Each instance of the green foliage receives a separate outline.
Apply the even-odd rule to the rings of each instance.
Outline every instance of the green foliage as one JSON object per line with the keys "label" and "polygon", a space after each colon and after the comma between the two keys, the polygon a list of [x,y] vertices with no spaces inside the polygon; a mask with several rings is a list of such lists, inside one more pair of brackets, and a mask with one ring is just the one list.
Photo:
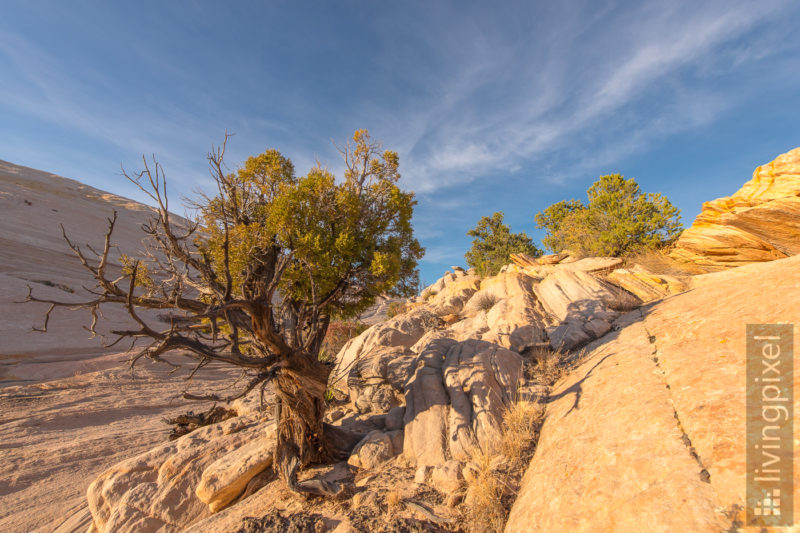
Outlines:
{"label": "green foliage", "polygon": [[227,175],[221,185],[224,190],[201,206],[202,229],[209,239],[197,242],[220,276],[225,275],[225,262],[230,264],[232,290],[248,301],[258,296],[261,279],[256,273],[276,257],[287,257],[288,261],[281,276],[278,292],[300,306],[326,302],[324,311],[332,316],[347,317],[354,316],[369,307],[380,294],[411,296],[418,283],[417,262],[425,252],[413,235],[411,220],[415,201],[414,194],[399,189],[398,155],[391,151],[379,151],[365,130],[358,130],[353,137],[354,147],[348,147],[344,180],[337,182],[329,171],[318,165],[302,177],[295,177],[292,162],[273,149],[248,159],[236,173]]}
{"label": "green foliage", "polygon": [[621,174],[601,176],[587,191],[588,204],[577,200],[562,201],[554,204],[534,216],[538,228],[548,230],[542,244],[553,253],[568,249],[585,256],[620,256],[639,251],[655,249],[673,241],[681,233],[680,211],[672,205],[666,197],[659,193],[643,193],[633,178],[625,179]]}
{"label": "green foliage", "polygon": [[144,288],[148,292],[155,288],[156,284],[153,279],[147,263],[141,261],[137,261],[125,254],[120,254],[119,261],[122,267],[122,275],[129,277],[132,275],[136,266],[136,286]]}
{"label": "green foliage", "polygon": [[467,264],[475,269],[481,276],[496,275],[502,267],[510,262],[510,255],[516,253],[524,253],[535,257],[541,254],[531,239],[524,233],[511,233],[509,226],[503,223],[504,216],[503,212],[496,212],[490,217],[482,217],[475,228],[469,231],[467,235],[473,237],[472,247],[465,255]]}

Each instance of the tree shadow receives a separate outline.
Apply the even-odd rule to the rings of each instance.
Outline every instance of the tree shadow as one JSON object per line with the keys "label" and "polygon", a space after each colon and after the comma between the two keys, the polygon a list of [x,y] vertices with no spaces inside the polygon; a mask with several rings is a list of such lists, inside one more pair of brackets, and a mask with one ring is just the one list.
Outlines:
{"label": "tree shadow", "polygon": [[591,375],[595,368],[596,368],[611,356],[616,355],[616,352],[606,355],[596,362],[581,379],[557,395],[549,396],[546,402],[549,404],[570,394],[575,394],[574,402],[571,408],[564,414],[562,418],[567,416],[573,409],[579,409],[580,400],[583,393],[582,387],[582,383]]}

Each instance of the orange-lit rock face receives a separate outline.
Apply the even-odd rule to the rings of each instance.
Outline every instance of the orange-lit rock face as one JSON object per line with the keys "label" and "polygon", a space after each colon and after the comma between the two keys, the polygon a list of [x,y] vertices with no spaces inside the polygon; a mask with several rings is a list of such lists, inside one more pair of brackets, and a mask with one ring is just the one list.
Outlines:
{"label": "orange-lit rock face", "polygon": [[771,261],[800,253],[800,147],[778,157],[773,161],[756,169],[751,180],[732,196],[717,199],[703,204],[703,208],[692,226],[681,235],[671,255],[678,260],[696,264],[711,270],[716,270],[756,262]]}
{"label": "orange-lit rock face", "polygon": [[[743,518],[746,475],[746,323],[800,323],[796,296],[800,290],[800,257],[794,257],[695,277],[692,289],[623,316],[615,325],[617,329],[586,347],[587,355],[578,367],[554,386],[548,401],[546,416],[536,450],[510,514],[505,533],[536,531],[618,531],[724,531]],[[794,469],[794,499],[800,501],[800,469]],[[800,395],[794,394],[794,410],[800,413]],[[794,391],[800,387],[800,373],[794,372]]]}

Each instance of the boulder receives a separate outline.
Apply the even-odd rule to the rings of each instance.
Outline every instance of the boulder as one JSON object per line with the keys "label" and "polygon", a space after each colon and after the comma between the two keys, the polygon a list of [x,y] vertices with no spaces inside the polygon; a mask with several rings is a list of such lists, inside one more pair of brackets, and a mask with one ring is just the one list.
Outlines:
{"label": "boulder", "polygon": [[337,355],[335,368],[332,374],[332,385],[348,392],[348,382],[347,378],[356,360],[363,355],[367,355],[374,349],[384,347],[391,347],[408,348],[414,345],[425,333],[442,325],[441,319],[430,311],[423,308],[418,308],[379,324],[374,325],[356,337],[347,342]]}
{"label": "boulder", "polygon": [[623,263],[623,259],[616,257],[588,257],[584,258],[578,259],[573,262],[559,264],[557,268],[560,270],[566,270],[588,272],[597,272],[610,270],[622,264]]}
{"label": "boulder", "polygon": [[558,325],[547,329],[552,350],[571,350],[600,337],[611,329],[613,321],[620,316],[621,312],[637,307],[641,302],[637,297],[608,282],[598,279],[582,270],[559,270],[550,275],[533,288],[535,293],[547,313],[557,321]]}
{"label": "boulder", "polygon": [[367,434],[355,447],[347,463],[355,468],[372,469],[382,464],[391,459],[395,455],[392,440],[390,436],[383,432],[375,430]]}
{"label": "boulder", "polygon": [[462,473],[462,463],[454,460],[449,460],[442,464],[434,466],[431,470],[427,482],[439,491],[446,494],[458,491],[465,483]]}
{"label": "boulder", "polygon": [[[210,515],[211,511],[204,501],[198,498],[195,491],[206,468],[249,442],[262,439],[263,427],[255,417],[236,417],[220,423],[200,428],[174,441],[166,443],[140,455],[112,466],[92,482],[87,491],[87,497],[95,528],[99,532],[127,532],[180,531],[194,522]],[[236,477],[231,475],[230,480],[236,481]]]}
{"label": "boulder", "polygon": [[418,466],[443,464],[449,458],[465,462],[478,453],[494,451],[500,437],[502,416],[512,401],[522,372],[522,359],[518,354],[500,346],[474,339],[458,343],[450,339],[439,339],[432,342],[419,357],[414,375],[406,387],[404,455],[411,463]]}
{"label": "boulder", "polygon": [[350,399],[360,413],[386,413],[391,409],[403,403],[404,384],[411,371],[411,367],[416,359],[416,355],[408,348],[400,347],[378,347],[362,355],[354,361],[348,373],[347,383]]}
{"label": "boulder", "polygon": [[265,428],[265,434],[222,456],[203,470],[200,481],[195,490],[196,496],[207,505],[212,513],[219,511],[238,497],[245,489],[251,479],[268,468],[272,465],[275,442],[275,428],[273,423]]}
{"label": "boulder", "polygon": [[479,338],[489,330],[487,315],[487,311],[479,311],[477,314],[453,324],[449,328],[440,334],[459,341],[466,340],[472,338]]}
{"label": "boulder", "polygon": [[[427,298],[427,304],[432,311],[437,315],[441,317],[456,316],[460,313],[469,299],[479,288],[481,284],[481,278],[474,274],[468,274],[461,269],[457,269],[452,273],[442,278],[443,282],[438,290],[428,292],[431,296]],[[423,291],[423,295],[427,294]]]}
{"label": "boulder", "polygon": [[537,259],[536,263],[540,265],[546,265],[557,264],[564,259],[568,257],[569,254],[562,253],[558,254],[543,255]]}
{"label": "boulder", "polygon": [[691,227],[682,233],[670,255],[676,260],[697,265],[711,271],[734,267],[755,262],[771,261],[800,253],[800,147],[779,156],[773,161],[756,169],[751,180],[730,197],[723,197],[703,204],[703,208]]}
{"label": "boulder", "polygon": [[547,323],[547,314],[533,293],[523,293],[500,301],[491,308],[486,315],[486,322],[488,329],[480,338],[518,352],[522,351],[546,340],[545,330]]}
{"label": "boulder", "polygon": [[534,266],[538,263],[536,258],[526,254],[522,253],[518,253],[516,254],[510,254],[509,257],[514,265],[525,268],[526,267]]}

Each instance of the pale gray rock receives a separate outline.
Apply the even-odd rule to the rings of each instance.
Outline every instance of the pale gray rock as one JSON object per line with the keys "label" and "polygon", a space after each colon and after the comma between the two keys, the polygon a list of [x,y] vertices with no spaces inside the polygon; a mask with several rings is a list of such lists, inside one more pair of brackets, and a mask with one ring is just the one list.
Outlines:
{"label": "pale gray rock", "polygon": [[399,347],[378,347],[355,360],[348,374],[347,383],[351,401],[360,413],[386,413],[392,408],[403,404],[404,384],[411,372],[411,368],[417,357],[409,348]]}
{"label": "pale gray rock", "polygon": [[611,329],[613,321],[620,316],[621,312],[628,311],[640,305],[641,301],[635,296],[612,284],[597,278],[583,271],[560,270],[548,276],[540,283],[534,287],[534,291],[543,308],[558,325],[547,330],[551,346],[554,350],[571,350],[587,343],[603,335]]}
{"label": "pale gray rock", "polygon": [[89,487],[87,497],[95,528],[99,532],[117,532],[179,531],[210,515],[211,511],[206,503],[196,496],[195,490],[205,469],[216,461],[263,435],[263,428],[256,417],[236,417],[220,423],[200,428],[176,440],[157,447],[143,454],[114,465],[95,479]]}
{"label": "pale gray rock", "polygon": [[443,493],[452,493],[457,491],[464,486],[465,482],[462,472],[462,463],[454,460],[447,460],[444,464],[435,466],[431,469],[428,484]]}
{"label": "pale gray rock", "polygon": [[404,456],[411,461],[423,465],[442,464],[446,459],[446,449],[447,413],[450,401],[443,382],[442,371],[447,351],[458,343],[451,339],[436,339],[430,343],[418,357],[414,369],[414,374],[406,386],[405,393],[406,407],[404,419]]}
{"label": "pale gray rock", "polygon": [[445,360],[443,374],[450,403],[448,429],[449,458],[466,461],[482,452],[494,453],[502,435],[502,420],[506,410],[511,406],[522,375],[522,359],[519,354],[484,341],[470,340],[455,345],[449,350]]}
{"label": "pale gray rock", "polygon": [[488,330],[482,335],[482,339],[502,346],[520,352],[545,340],[545,329],[547,325],[547,314],[533,293],[522,293],[503,300],[497,303],[486,315]]}
{"label": "pale gray rock", "polygon": [[411,348],[426,332],[441,326],[441,319],[430,311],[422,308],[418,308],[371,327],[356,337],[347,342],[337,355],[335,368],[333,372],[331,385],[348,392],[348,376],[357,359],[368,354],[377,348],[390,347]]}
{"label": "pale gray rock", "polygon": [[516,353],[497,345],[474,339],[458,343],[449,339],[440,339],[432,342],[418,358],[415,374],[406,386],[406,399],[404,456],[415,465],[442,465],[447,459],[466,460],[483,451],[492,451],[499,441],[503,413],[512,403],[522,373],[522,358]]}
{"label": "pale gray rock", "polygon": [[370,469],[374,468],[384,463],[394,457],[394,449],[391,437],[383,432],[375,430],[369,433],[356,445],[347,463],[357,468]]}

